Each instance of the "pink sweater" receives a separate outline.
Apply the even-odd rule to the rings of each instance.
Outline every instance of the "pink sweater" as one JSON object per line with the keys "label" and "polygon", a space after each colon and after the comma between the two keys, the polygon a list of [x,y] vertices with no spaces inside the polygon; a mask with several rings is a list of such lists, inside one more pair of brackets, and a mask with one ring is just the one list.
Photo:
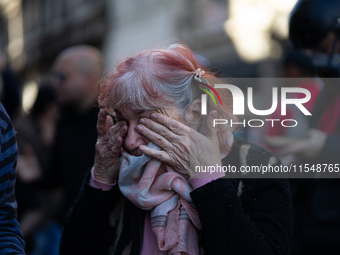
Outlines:
{"label": "pink sweater", "polygon": [[[154,248],[156,244],[156,238],[152,231],[150,221],[150,211],[146,211],[144,225],[144,235],[142,247],[140,255],[148,255],[153,253]],[[199,172],[189,179],[188,181],[193,188],[196,189],[212,181],[224,176],[224,172],[215,172],[212,174]],[[89,185],[95,188],[104,190],[105,191],[112,189],[113,186],[116,185],[116,181],[112,184],[108,184],[100,181],[95,178],[93,172],[93,167],[91,173],[91,177],[89,183]]]}

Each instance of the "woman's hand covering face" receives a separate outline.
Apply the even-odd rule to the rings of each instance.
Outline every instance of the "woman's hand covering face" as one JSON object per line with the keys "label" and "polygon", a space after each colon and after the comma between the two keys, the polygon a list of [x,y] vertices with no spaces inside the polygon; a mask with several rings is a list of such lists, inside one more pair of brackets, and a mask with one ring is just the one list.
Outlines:
{"label": "woman's hand covering face", "polygon": [[217,115],[217,111],[213,111],[208,115],[206,127],[206,136],[177,121],[159,113],[154,113],[151,115],[151,119],[147,118],[140,119],[137,129],[140,133],[162,149],[161,151],[154,150],[142,145],[139,147],[142,152],[171,166],[180,174],[185,177],[188,178],[196,174],[195,170],[195,166],[216,166],[216,164],[221,165],[218,136],[217,135],[217,128],[213,128],[213,120]]}
{"label": "woman's hand covering face", "polygon": [[110,184],[114,182],[118,176],[119,172],[119,157],[123,143],[123,140],[126,135],[127,125],[125,121],[121,121],[114,125],[111,117],[106,114],[105,110],[101,109],[98,115],[97,126],[98,139],[95,148],[95,160],[93,172],[97,180]]}

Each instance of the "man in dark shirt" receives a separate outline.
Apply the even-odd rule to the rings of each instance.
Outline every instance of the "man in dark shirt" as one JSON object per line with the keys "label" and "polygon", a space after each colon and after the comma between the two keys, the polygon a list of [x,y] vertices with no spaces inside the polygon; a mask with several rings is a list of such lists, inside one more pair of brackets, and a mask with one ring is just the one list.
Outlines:
{"label": "man in dark shirt", "polygon": [[52,154],[52,171],[50,178],[55,185],[62,186],[65,192],[65,196],[61,212],[58,217],[59,221],[62,222],[66,214],[76,198],[81,187],[85,172],[92,167],[94,158],[94,147],[97,139],[96,124],[99,110],[96,106],[97,84],[99,80],[101,63],[101,55],[98,49],[91,46],[83,45],[69,48],[61,52],[57,58],[52,68],[53,84],[57,92],[58,100],[61,107],[61,113],[60,118],[57,124],[55,142]]}

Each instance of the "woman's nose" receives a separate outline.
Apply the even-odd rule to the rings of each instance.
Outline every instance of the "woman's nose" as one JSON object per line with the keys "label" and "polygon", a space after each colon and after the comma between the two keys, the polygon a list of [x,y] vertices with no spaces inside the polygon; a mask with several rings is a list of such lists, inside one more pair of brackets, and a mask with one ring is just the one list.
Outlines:
{"label": "woman's nose", "polygon": [[128,128],[128,132],[125,141],[125,146],[128,150],[132,151],[136,149],[141,145],[147,145],[146,140],[146,138],[141,135],[141,134],[137,132],[136,128],[138,124],[132,125],[130,124]]}

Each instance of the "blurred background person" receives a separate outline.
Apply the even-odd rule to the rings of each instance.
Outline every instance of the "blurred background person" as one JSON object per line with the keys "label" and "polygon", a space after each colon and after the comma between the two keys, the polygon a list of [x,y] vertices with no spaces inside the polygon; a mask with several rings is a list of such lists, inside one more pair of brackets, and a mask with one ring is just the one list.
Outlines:
{"label": "blurred background person", "polygon": [[[333,0],[322,1],[318,0],[302,0],[298,2],[291,15],[290,24],[290,38],[295,47],[307,49],[316,53],[323,53],[329,55],[321,67],[321,65],[316,67],[319,68],[321,77],[326,78],[339,77],[339,67],[334,67],[332,61],[334,55],[340,53],[340,43],[338,35],[340,31],[340,26],[337,21],[340,16],[340,2]],[[340,152],[340,148],[338,145],[340,142],[340,88],[338,83],[334,82],[330,79],[323,79],[324,85],[319,98],[314,108],[311,121],[311,129],[306,138],[292,146],[285,149],[286,153],[293,153],[298,154],[308,159],[313,159],[318,161],[318,163],[339,163],[337,156]],[[334,68],[336,76],[334,76]]]}
{"label": "blurred background person", "polygon": [[101,73],[101,53],[97,48],[86,45],[80,45],[67,48],[59,54],[53,65],[51,72],[53,85],[57,93],[57,98],[60,105],[60,117],[57,122],[55,139],[52,151],[51,168],[51,173],[47,177],[47,181],[51,186],[62,187],[65,193],[63,204],[60,212],[58,216],[58,221],[62,224],[65,216],[76,198],[81,187],[85,172],[92,167],[94,160],[94,148],[97,138],[96,123],[99,110],[96,105],[97,87]]}
{"label": "blurred background person", "polygon": [[[334,66],[333,61],[335,55],[340,53],[340,43],[339,39],[340,31],[340,2],[335,0],[300,0],[294,8],[291,14],[289,28],[290,38],[295,47],[306,49],[313,53],[324,54],[324,62],[318,62],[316,66],[323,79],[324,85],[313,110],[310,125],[311,129],[305,133],[301,140],[282,149],[282,153],[296,155],[300,163],[319,164],[338,164],[340,152],[340,97],[339,66]],[[295,236],[293,244],[293,254],[338,254],[340,247],[340,179],[320,179],[326,173],[315,173],[315,179],[299,180],[295,182],[294,206],[295,220]],[[337,79],[326,79],[331,77],[337,77]]]}
{"label": "blurred background person", "polygon": [[57,254],[60,232],[61,231],[59,225],[53,222],[54,210],[58,202],[56,198],[59,195],[47,190],[43,182],[43,178],[50,170],[51,151],[55,133],[55,126],[58,113],[56,97],[54,89],[48,84],[43,84],[40,87],[34,104],[29,114],[21,117],[14,123],[17,133],[19,153],[17,169],[18,173],[16,188],[16,193],[18,204],[18,218],[26,243],[26,250],[27,254]]}
{"label": "blurred background person", "polygon": [[[311,99],[303,106],[310,112],[312,112],[322,86],[322,82],[317,76],[317,72],[311,58],[301,51],[292,48],[288,48],[281,61],[281,66],[283,77],[288,79],[283,80],[284,84],[283,87],[297,87],[307,89],[311,94]],[[272,151],[277,152],[277,148],[297,140],[301,138],[301,135],[309,129],[309,117],[304,115],[295,105],[287,104],[285,117],[281,115],[281,101],[279,98],[278,102],[278,106],[274,113],[268,116],[269,119],[277,119],[281,121],[285,119],[295,119],[299,124],[293,128],[281,126],[283,125],[268,126],[265,132],[265,139],[267,143],[267,147],[271,149]],[[300,93],[290,93],[289,98],[295,98],[300,99],[304,97],[304,95]]]}

